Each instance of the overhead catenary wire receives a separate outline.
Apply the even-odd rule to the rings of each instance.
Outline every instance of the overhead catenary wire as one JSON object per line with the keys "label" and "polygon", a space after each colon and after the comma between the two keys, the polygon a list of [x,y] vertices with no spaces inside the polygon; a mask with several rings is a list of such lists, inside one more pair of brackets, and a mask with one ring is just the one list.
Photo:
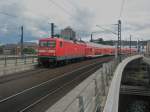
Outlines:
{"label": "overhead catenary wire", "polygon": [[[50,19],[49,17],[44,16],[43,14],[35,14],[35,12],[32,12],[31,10],[28,10],[29,12],[28,13],[31,13],[32,15],[35,15],[35,16],[40,17],[41,19],[40,20],[42,19],[42,21],[46,21],[46,20],[49,21]],[[13,18],[18,18],[22,16],[11,14],[0,9],[0,15],[5,15],[5,16],[8,16]],[[29,17],[24,17],[25,19],[31,19],[29,18],[30,16]],[[11,4],[16,4],[16,2]],[[41,15],[43,15],[41,16]],[[41,18],[42,17],[42,18]]]}
{"label": "overhead catenary wire", "polygon": [[18,18],[16,17],[18,16],[10,14],[6,12],[0,11],[1,16],[2,15],[9,16],[14,18]]}
{"label": "overhead catenary wire", "polygon": [[[2,11],[0,11],[0,14],[3,15],[8,16],[14,18],[19,18],[19,16],[10,14],[6,12]],[[44,16],[43,21],[48,20],[50,19],[45,17]],[[33,14],[34,13],[30,12],[31,13]],[[26,18],[28,17],[23,17]],[[37,14],[36,16],[38,16]],[[41,17],[40,15],[39,17]],[[34,14],[34,15],[35,15],[36,14]],[[43,16],[42,15],[42,17],[43,17]]]}
{"label": "overhead catenary wire", "polygon": [[[61,5],[53,0],[50,0],[48,1],[52,3],[59,8],[66,14],[70,17],[74,19],[74,15],[71,14],[73,13],[71,13],[67,10],[65,9],[67,8],[65,8]],[[81,33],[77,33],[80,34],[84,32],[79,32]],[[80,19],[79,21],[81,21]],[[87,33],[88,33],[88,32],[87,31]]]}
{"label": "overhead catenary wire", "polygon": [[[10,13],[3,11],[0,9],[1,10],[0,13],[1,15],[5,15],[11,17],[18,18],[20,16],[10,14]],[[31,11],[31,10],[27,10],[30,11],[28,12],[35,15],[41,17],[44,17],[43,21],[45,20],[49,20],[49,18],[45,16],[44,16],[42,14],[36,15],[38,14],[34,14],[36,13]],[[12,2],[9,1],[10,4],[11,2],[11,5],[17,5],[17,1],[20,1],[18,0],[15,2],[10,1]],[[42,15],[42,16],[41,16],[41,15]]]}
{"label": "overhead catenary wire", "polygon": [[95,25],[98,27],[104,30],[105,31],[109,32],[115,35],[117,35],[117,33],[110,30],[102,27],[103,26]]}
{"label": "overhead catenary wire", "polygon": [[[2,11],[0,11],[0,13],[1,15],[8,16],[14,19],[21,18],[19,16],[10,14],[6,12]],[[14,23],[18,23],[12,27],[12,25],[10,28],[10,25],[9,27],[7,23],[7,30],[11,31],[15,31],[16,28],[17,30],[19,26],[20,26],[17,21]],[[42,19],[42,21],[46,21],[47,20],[48,21],[50,19],[43,16],[42,17],[44,17],[44,18],[39,19],[41,20]],[[0,28],[2,28],[6,25],[0,25]],[[26,17],[24,17],[24,19],[29,19]],[[32,13],[34,12],[28,12],[32,14],[34,14]],[[34,13],[35,14],[34,15],[38,16],[37,14]],[[30,31],[34,31],[32,30],[30,29]],[[41,17],[42,16],[40,16],[38,17]],[[32,19],[32,18],[31,17],[31,19]],[[11,18],[11,20],[12,20],[12,19]],[[31,22],[31,21],[30,20],[30,22]],[[23,24],[22,23],[22,25],[23,25]],[[26,25],[25,24],[25,26],[26,26]]]}
{"label": "overhead catenary wire", "polygon": [[[56,4],[54,5],[58,7],[62,10],[68,15],[73,18],[74,18],[73,14],[71,13],[70,12],[70,11],[65,8],[60,4],[53,0],[48,0],[50,1],[54,4]],[[122,15],[123,9],[123,7],[125,0],[121,0],[123,1],[121,7],[120,15]],[[17,17],[17,16],[6,13],[6,14],[3,15],[7,15],[13,17]],[[1,13],[1,12],[0,11],[0,13]],[[4,13],[5,13],[5,12],[4,11]]]}
{"label": "overhead catenary wire", "polygon": [[122,0],[121,7],[120,11],[119,18],[121,18],[123,13],[125,2],[125,0]]}
{"label": "overhead catenary wire", "polygon": [[[59,0],[62,2],[60,3],[64,5],[63,6],[67,7],[68,9],[68,7],[72,9],[73,11],[77,11],[77,8],[73,6],[75,4],[70,2],[72,1],[66,0],[68,1],[64,0]],[[66,4],[66,2],[67,2],[67,3]]]}
{"label": "overhead catenary wire", "polygon": [[67,10],[59,4],[56,2],[52,0],[48,0],[51,2],[56,6],[61,9],[68,15],[71,17],[73,17],[73,15]]}
{"label": "overhead catenary wire", "polygon": [[[70,17],[73,19],[74,19],[74,14],[73,16],[72,12],[70,12],[65,8],[61,5],[53,0],[50,0],[48,1],[52,3],[59,8]],[[78,21],[84,21],[84,19],[78,18]],[[76,10],[77,10],[77,9],[76,8]],[[76,19],[77,19],[77,18],[76,17]]]}

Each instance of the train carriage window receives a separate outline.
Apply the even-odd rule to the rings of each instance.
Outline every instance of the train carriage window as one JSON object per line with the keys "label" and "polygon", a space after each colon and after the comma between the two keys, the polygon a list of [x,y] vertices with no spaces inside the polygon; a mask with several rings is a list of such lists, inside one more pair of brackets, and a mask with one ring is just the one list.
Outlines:
{"label": "train carriage window", "polygon": [[63,47],[63,44],[61,40],[60,45],[60,47]]}

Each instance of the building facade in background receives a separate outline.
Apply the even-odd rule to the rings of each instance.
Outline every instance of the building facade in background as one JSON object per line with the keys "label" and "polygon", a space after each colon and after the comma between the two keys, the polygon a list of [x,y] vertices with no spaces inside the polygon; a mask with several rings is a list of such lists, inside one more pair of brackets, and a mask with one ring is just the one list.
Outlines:
{"label": "building facade in background", "polygon": [[6,55],[15,55],[17,52],[17,44],[6,44],[5,46],[4,44],[3,50],[3,54]]}
{"label": "building facade in background", "polygon": [[61,37],[65,39],[72,40],[76,40],[76,34],[75,30],[74,32],[72,28],[68,27],[62,30],[61,31]]}
{"label": "building facade in background", "polygon": [[[2,54],[5,55],[20,55],[21,54],[20,45],[21,47],[20,43],[16,44],[7,44],[3,46],[2,50]],[[25,49],[29,49],[30,50],[31,49],[37,51],[38,47],[38,44],[37,43],[29,42],[24,42],[23,47]]]}

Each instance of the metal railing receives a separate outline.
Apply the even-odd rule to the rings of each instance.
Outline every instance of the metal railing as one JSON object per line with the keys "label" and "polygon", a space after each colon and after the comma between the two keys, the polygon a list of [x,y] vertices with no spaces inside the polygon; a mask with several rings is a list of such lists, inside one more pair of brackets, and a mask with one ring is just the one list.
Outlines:
{"label": "metal railing", "polygon": [[37,56],[22,56],[24,57],[18,56],[0,56],[0,67],[15,66],[25,64],[23,65],[28,64],[37,64]]}
{"label": "metal railing", "polygon": [[23,71],[25,70],[34,69],[35,65],[37,65],[38,61],[37,63],[37,56],[22,56],[24,57],[18,56],[0,56],[0,76],[6,75],[14,73]]}

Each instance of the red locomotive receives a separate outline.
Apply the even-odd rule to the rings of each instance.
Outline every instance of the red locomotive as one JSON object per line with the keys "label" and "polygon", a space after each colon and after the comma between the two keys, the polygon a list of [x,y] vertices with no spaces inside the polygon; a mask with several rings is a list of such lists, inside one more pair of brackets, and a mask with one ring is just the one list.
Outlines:
{"label": "red locomotive", "polygon": [[[115,47],[106,45],[97,44],[89,42],[82,42],[67,40],[61,38],[57,38],[56,37],[52,38],[48,38],[40,39],[39,41],[38,56],[38,60],[39,64],[46,65],[52,64],[50,65],[56,64],[61,62],[65,62],[71,60],[81,59],[86,58],[91,58],[100,56],[105,55],[114,55],[115,53]],[[130,53],[130,49],[128,48],[123,48],[122,50],[122,54],[128,54]],[[132,52],[136,52],[136,50],[132,48],[131,51]]]}
{"label": "red locomotive", "polygon": [[53,63],[62,62],[67,60],[71,60],[80,58],[84,58],[86,54],[85,53],[86,44],[81,42],[74,42],[70,40],[65,40],[61,38],[46,38],[44,39],[40,39],[39,42],[38,55],[38,59],[39,63],[45,65],[43,64]]}

